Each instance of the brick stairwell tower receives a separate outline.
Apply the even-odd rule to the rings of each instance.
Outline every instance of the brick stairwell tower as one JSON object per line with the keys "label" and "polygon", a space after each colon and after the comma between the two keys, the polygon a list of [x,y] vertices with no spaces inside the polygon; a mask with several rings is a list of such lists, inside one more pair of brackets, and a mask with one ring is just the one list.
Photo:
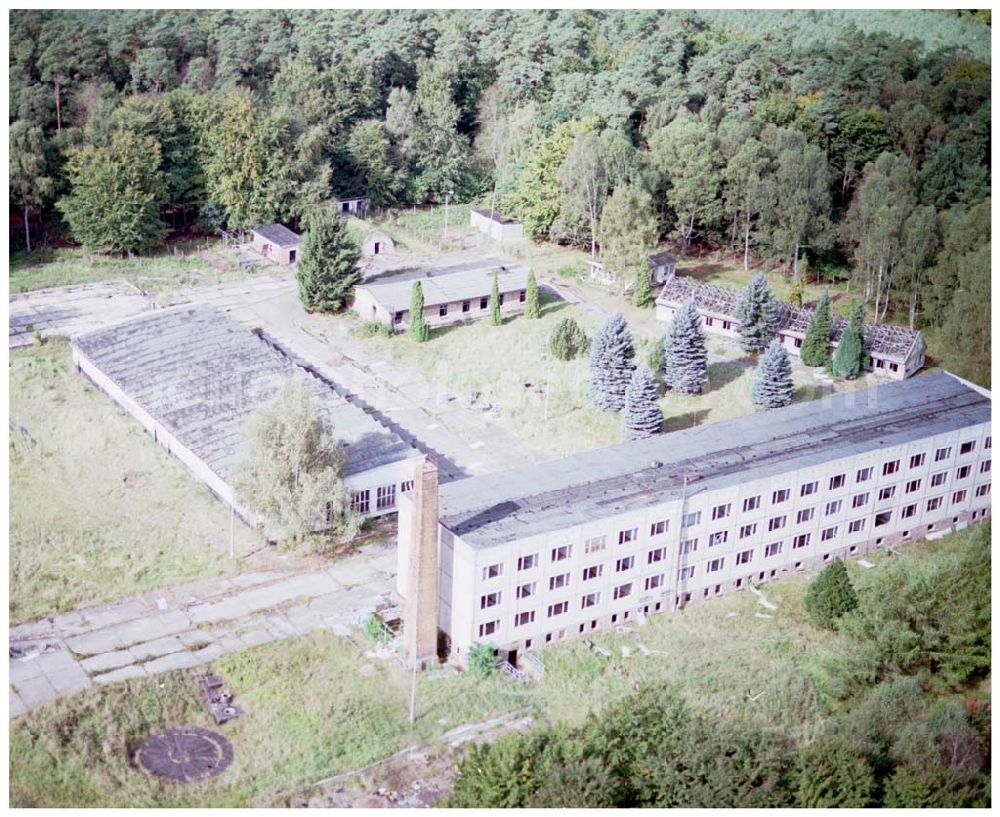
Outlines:
{"label": "brick stairwell tower", "polygon": [[403,624],[404,640],[408,662],[421,668],[437,662],[438,623],[438,467],[431,459],[427,458],[418,466],[411,497],[412,506],[408,531],[400,530],[400,537],[408,536],[408,555],[406,593]]}

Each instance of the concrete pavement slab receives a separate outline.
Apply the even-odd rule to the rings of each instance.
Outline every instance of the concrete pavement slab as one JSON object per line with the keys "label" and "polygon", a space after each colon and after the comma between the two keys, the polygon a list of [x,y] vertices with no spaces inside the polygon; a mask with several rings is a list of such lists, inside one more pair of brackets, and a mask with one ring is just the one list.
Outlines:
{"label": "concrete pavement slab", "polygon": [[32,709],[58,696],[58,692],[45,675],[14,683],[13,687],[27,708]]}
{"label": "concrete pavement slab", "polygon": [[101,684],[115,683],[137,677],[146,676],[146,671],[142,666],[136,665],[129,665],[113,671],[93,677],[93,682]]}
{"label": "concrete pavement slab", "polygon": [[244,645],[248,647],[256,646],[271,642],[276,639],[270,633],[263,629],[253,629],[241,634],[240,638]]}
{"label": "concrete pavement slab", "polygon": [[10,681],[12,682],[26,681],[44,675],[44,673],[39,663],[37,658],[26,661],[23,659],[10,659],[9,665]]}
{"label": "concrete pavement slab", "polygon": [[70,668],[61,669],[46,676],[59,695],[71,695],[90,686],[92,681],[78,664]]}
{"label": "concrete pavement slab", "polygon": [[100,673],[104,672],[134,663],[136,660],[135,656],[128,650],[119,650],[106,653],[96,654],[79,662],[82,669],[89,673]]}
{"label": "concrete pavement slab", "polygon": [[224,653],[223,647],[217,643],[213,643],[191,653],[200,662],[209,662],[221,657]]}
{"label": "concrete pavement slab", "polygon": [[18,694],[11,689],[9,695],[9,714],[10,718],[14,718],[22,714],[28,710]]}
{"label": "concrete pavement slab", "polygon": [[181,651],[186,646],[175,636],[169,636],[164,638],[159,639],[134,645],[130,648],[130,652],[135,656],[138,661],[143,661],[149,658],[157,657]]}
{"label": "concrete pavement slab", "polygon": [[191,652],[179,652],[160,657],[151,661],[146,662],[143,666],[147,673],[151,674],[188,668],[196,666],[201,662]]}

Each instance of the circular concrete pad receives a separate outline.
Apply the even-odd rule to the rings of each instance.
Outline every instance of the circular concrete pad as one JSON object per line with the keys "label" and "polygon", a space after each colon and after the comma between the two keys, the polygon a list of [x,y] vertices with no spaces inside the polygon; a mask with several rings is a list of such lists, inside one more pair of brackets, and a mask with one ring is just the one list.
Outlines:
{"label": "circular concrete pad", "polygon": [[158,777],[182,783],[195,782],[220,775],[233,761],[233,749],[231,743],[221,734],[196,726],[172,727],[162,733],[152,735],[144,740],[134,751],[133,758],[135,765]]}

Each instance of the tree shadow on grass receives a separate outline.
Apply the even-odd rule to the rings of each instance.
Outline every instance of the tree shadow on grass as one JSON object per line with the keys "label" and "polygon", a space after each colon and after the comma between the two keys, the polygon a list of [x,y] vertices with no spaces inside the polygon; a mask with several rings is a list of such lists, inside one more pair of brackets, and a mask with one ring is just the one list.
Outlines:
{"label": "tree shadow on grass", "polygon": [[663,427],[663,432],[672,432],[694,427],[702,424],[708,417],[710,413],[708,410],[697,410],[666,418]]}
{"label": "tree shadow on grass", "polygon": [[708,388],[706,394],[720,390],[741,377],[750,366],[744,365],[734,361],[719,361],[708,365]]}

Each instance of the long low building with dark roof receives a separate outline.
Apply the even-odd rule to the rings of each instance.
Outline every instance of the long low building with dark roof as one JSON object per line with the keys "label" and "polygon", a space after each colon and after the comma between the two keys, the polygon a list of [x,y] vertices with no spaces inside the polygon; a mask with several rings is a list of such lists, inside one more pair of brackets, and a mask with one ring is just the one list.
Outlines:
{"label": "long low building with dark roof", "polygon": [[251,415],[272,399],[289,381],[301,384],[309,391],[343,447],[345,458],[344,482],[351,492],[353,508],[368,517],[395,512],[399,496],[411,483],[419,453],[336,389],[335,385],[292,361],[268,340],[207,305],[185,305],[145,313],[112,326],[73,336],[71,342],[76,367],[141,423],[160,445],[179,459],[220,498],[250,524],[258,522],[255,515],[241,504],[230,483],[231,473],[242,457],[244,428]]}
{"label": "long low building with dark roof", "polygon": [[524,265],[500,258],[486,258],[448,266],[404,272],[374,278],[355,287],[353,308],[360,318],[389,324],[402,332],[409,327],[413,284],[420,281],[424,301],[424,319],[432,327],[473,320],[489,316],[492,310],[491,298],[494,277],[498,283],[500,312],[505,316],[523,312],[525,307],[528,270]]}
{"label": "long low building with dark roof", "polygon": [[[659,321],[669,322],[680,307],[688,301],[693,300],[700,314],[704,328],[711,333],[738,338],[739,323],[735,316],[740,295],[738,290],[701,283],[689,278],[673,276],[669,278],[656,300],[656,316]],[[892,379],[901,380],[912,375],[925,365],[926,344],[920,331],[886,324],[866,324],[864,330],[866,348],[872,359],[872,368],[875,373]],[[784,302],[778,302],[778,321],[776,334],[791,354],[798,355],[813,311],[808,309],[797,309]],[[841,316],[832,316],[830,341],[831,347],[835,349],[848,322]]]}
{"label": "long low building with dark roof", "polygon": [[[492,643],[509,654],[663,610],[669,610],[842,557],[851,557],[983,519],[990,513],[991,467],[991,399],[988,392],[943,372],[592,451],[515,470],[447,483],[439,489],[438,621],[459,655],[477,642]],[[415,513],[407,496],[400,509],[400,563],[405,566],[416,540],[405,528]],[[406,597],[409,570],[399,570],[399,591]]]}

